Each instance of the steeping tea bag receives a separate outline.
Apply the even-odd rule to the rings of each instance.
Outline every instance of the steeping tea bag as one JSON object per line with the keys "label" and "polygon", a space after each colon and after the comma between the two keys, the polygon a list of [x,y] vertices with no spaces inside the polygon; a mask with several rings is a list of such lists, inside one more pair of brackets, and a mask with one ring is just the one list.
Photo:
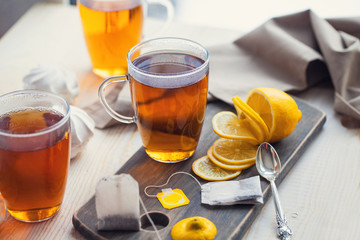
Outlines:
{"label": "steeping tea bag", "polygon": [[139,193],[139,186],[136,180],[128,174],[121,174],[119,175],[108,176],[101,179],[96,186],[95,201],[97,217],[98,218],[97,227],[98,230],[130,230],[139,231],[140,227],[140,216]]}
{"label": "steeping tea bag", "polygon": [[6,216],[6,209],[4,201],[0,192],[0,223],[5,220]]}
{"label": "steeping tea bag", "polygon": [[263,203],[263,197],[261,188],[260,184],[260,180],[259,176],[256,176],[237,181],[233,181],[211,182],[207,183],[201,186],[201,201],[203,204],[216,205],[225,205],[246,204],[250,204]]}

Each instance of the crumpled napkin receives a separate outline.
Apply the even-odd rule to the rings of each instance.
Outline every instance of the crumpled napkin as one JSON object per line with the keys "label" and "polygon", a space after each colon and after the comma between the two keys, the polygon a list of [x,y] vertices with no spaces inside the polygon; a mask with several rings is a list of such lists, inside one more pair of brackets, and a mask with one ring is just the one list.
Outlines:
{"label": "crumpled napkin", "polygon": [[72,72],[62,68],[55,65],[46,64],[42,64],[38,66],[30,70],[30,71],[23,79],[24,89],[35,89],[47,91],[57,94],[63,97],[71,104],[75,97],[79,95],[79,90],[78,81],[76,75]]}
{"label": "crumpled napkin", "polygon": [[71,105],[70,107],[71,135],[71,159],[74,158],[80,154],[94,134],[95,123],[94,121],[86,112],[79,108]]}
{"label": "crumpled napkin", "polygon": [[[335,91],[335,99],[334,108],[338,112],[360,120],[360,18],[322,19],[310,10],[271,19],[252,31],[242,36],[234,42],[208,48],[210,55],[209,91],[212,96],[232,105],[232,97],[236,95],[245,100],[249,91],[256,87],[274,87],[285,91],[294,90],[304,90],[321,81],[331,81]],[[131,99],[123,94],[128,94],[128,90],[119,88],[109,92],[108,97],[117,111],[132,111],[131,104],[124,104],[124,101]],[[100,117],[96,118],[92,113],[99,116],[106,114],[100,103],[98,102],[84,109],[95,119],[96,127],[101,128],[113,125],[115,121]]]}
{"label": "crumpled napkin", "polygon": [[[24,89],[33,89],[42,90],[54,93],[63,97],[67,100],[69,105],[79,93],[78,81],[76,75],[72,72],[55,65],[46,65],[42,64],[30,70],[30,71],[23,79]],[[94,134],[95,122],[86,112],[79,108],[72,105],[70,105],[71,136],[71,154],[70,159],[74,158],[80,154]]]}
{"label": "crumpled napkin", "polygon": [[211,58],[211,81],[209,90],[215,97],[231,104],[231,97],[237,95],[244,99],[253,87],[274,87],[285,91],[292,90],[303,90],[321,81],[331,81],[335,90],[335,100],[334,107],[336,111],[360,120],[360,18],[349,18],[325,20],[316,15],[312,10],[301,12],[271,19],[252,31],[244,35],[231,44],[226,44],[210,48]]}
{"label": "crumpled napkin", "polygon": [[247,204],[252,204],[263,203],[263,197],[261,188],[260,184],[260,180],[259,176],[255,176],[237,181],[229,181],[211,182],[201,185],[201,201],[203,204],[214,205],[224,205]]}

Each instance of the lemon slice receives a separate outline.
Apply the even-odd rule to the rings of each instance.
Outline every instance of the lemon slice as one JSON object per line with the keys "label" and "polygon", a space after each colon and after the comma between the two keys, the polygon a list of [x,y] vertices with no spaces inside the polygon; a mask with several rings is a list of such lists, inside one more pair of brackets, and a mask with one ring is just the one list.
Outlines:
{"label": "lemon slice", "polygon": [[254,160],[251,162],[243,164],[233,165],[227,164],[220,161],[214,156],[212,152],[213,152],[212,147],[210,147],[207,153],[207,156],[214,164],[222,169],[227,170],[242,170],[250,167],[254,165],[255,164],[255,160]]}
{"label": "lemon slice", "polygon": [[204,179],[210,181],[223,181],[235,178],[236,177],[242,172],[238,170],[229,170],[223,169],[217,166],[210,161],[207,156],[204,156],[194,161],[192,165],[192,169],[195,174]]}
{"label": "lemon slice", "polygon": [[270,133],[270,137],[269,142],[275,142],[280,140],[286,137],[292,133],[296,126],[299,121],[301,120],[302,114],[297,105],[295,101],[291,96],[284,92],[280,90],[273,88],[256,88],[251,90],[247,98],[247,103],[264,121],[268,128]]}
{"label": "lemon slice", "polygon": [[256,144],[260,143],[251,131],[247,126],[244,121],[241,121],[237,116],[237,115],[232,112],[228,111],[223,111],[218,113],[213,117],[212,122],[214,132],[220,136],[220,137],[232,139],[237,139],[246,140],[255,144]]}
{"label": "lemon slice", "polygon": [[250,127],[259,141],[260,142],[268,141],[270,137],[270,134],[268,126],[266,125],[264,121],[256,111],[255,111],[247,104],[240,98],[236,96],[232,98],[236,110],[240,119],[247,119],[248,127],[249,129]]}
{"label": "lemon slice", "polygon": [[239,140],[235,140],[220,138],[214,142],[212,149],[213,149],[213,155],[219,160],[224,163],[232,165],[240,164],[252,163],[255,161],[257,149],[257,146],[246,141]]}

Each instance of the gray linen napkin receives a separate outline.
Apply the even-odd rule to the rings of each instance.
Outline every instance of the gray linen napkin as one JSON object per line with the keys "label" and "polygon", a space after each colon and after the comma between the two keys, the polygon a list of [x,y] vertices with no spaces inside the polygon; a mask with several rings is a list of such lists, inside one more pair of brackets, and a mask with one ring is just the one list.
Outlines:
{"label": "gray linen napkin", "polygon": [[[253,87],[274,87],[285,91],[294,90],[303,90],[321,81],[331,81],[335,91],[335,99],[334,108],[338,112],[360,120],[360,18],[343,18],[326,20],[318,17],[311,9],[297,13],[271,19],[252,31],[242,36],[234,42],[208,48],[210,55],[210,76],[209,91],[212,96],[228,103],[232,104],[231,98],[236,95],[245,100],[248,93]],[[97,127],[101,128],[109,126],[115,123],[104,116],[105,112],[99,102],[85,109],[95,121]],[[118,96],[118,92],[114,90],[111,95],[116,110],[121,111],[131,108],[131,104],[125,104],[125,97]]]}
{"label": "gray linen napkin", "polygon": [[323,20],[310,10],[289,15],[273,18],[249,33],[241,37],[232,44],[226,44],[209,49],[211,56],[211,82],[209,90],[215,97],[231,104],[231,97],[237,95],[244,99],[249,91],[255,87],[274,87],[285,91],[292,90],[303,90],[322,80],[332,81],[335,91],[335,102],[334,107],[336,111],[355,118],[360,119],[360,40],[360,18],[339,19]]}

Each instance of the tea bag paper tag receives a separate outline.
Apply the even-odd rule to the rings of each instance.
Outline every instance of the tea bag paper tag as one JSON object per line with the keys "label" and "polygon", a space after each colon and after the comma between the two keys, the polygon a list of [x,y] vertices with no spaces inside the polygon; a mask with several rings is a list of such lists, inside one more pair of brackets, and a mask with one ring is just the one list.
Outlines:
{"label": "tea bag paper tag", "polygon": [[167,189],[162,189],[162,192],[160,192],[156,195],[158,199],[164,208],[169,209],[175,208],[181,206],[186,205],[190,202],[189,200],[181,189],[177,189],[165,188]]}

